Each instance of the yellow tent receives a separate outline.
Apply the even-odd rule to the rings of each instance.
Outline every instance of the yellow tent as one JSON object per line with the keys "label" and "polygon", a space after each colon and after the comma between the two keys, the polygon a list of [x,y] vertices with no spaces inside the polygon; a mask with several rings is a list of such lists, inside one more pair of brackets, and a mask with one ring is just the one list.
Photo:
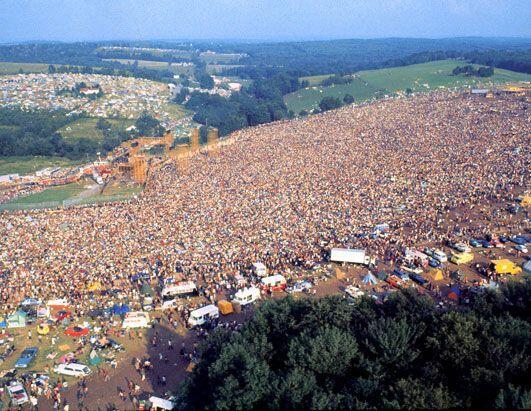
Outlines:
{"label": "yellow tent", "polygon": [[226,315],[230,314],[234,312],[233,305],[228,301],[224,300],[220,300],[219,302],[218,300],[218,307],[221,313],[221,314]]}
{"label": "yellow tent", "polygon": [[50,328],[48,324],[39,324],[37,327],[37,333],[41,335],[46,335],[50,332]]}
{"label": "yellow tent", "polygon": [[335,271],[336,277],[338,280],[344,280],[346,276],[345,277],[345,273],[338,267],[335,267]]}
{"label": "yellow tent", "polygon": [[515,264],[515,263],[510,260],[506,259],[500,259],[496,260],[491,260],[491,267],[495,270],[497,274],[510,274],[515,275],[521,273],[522,269]]}
{"label": "yellow tent", "polygon": [[531,205],[531,196],[524,196],[523,198],[522,196],[521,203],[520,201],[521,206],[526,207]]}
{"label": "yellow tent", "polygon": [[441,270],[439,269],[432,269],[429,274],[434,281],[438,281],[443,280],[443,275]]}

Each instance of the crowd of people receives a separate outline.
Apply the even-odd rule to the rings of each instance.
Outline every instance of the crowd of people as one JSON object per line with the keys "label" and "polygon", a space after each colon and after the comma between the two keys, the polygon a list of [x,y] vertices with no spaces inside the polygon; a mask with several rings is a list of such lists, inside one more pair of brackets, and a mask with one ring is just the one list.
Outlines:
{"label": "crowd of people", "polygon": [[[309,269],[326,260],[331,247],[363,248],[382,261],[393,263],[405,247],[490,233],[523,232],[526,223],[491,205],[513,201],[530,186],[529,103],[513,97],[482,98],[455,94],[435,93],[412,98],[387,100],[359,107],[349,106],[333,112],[246,129],[232,136],[236,142],[210,154],[191,159],[185,171],[169,159],[151,170],[145,190],[139,198],[128,202],[53,210],[5,212],[0,215],[0,278],[0,307],[4,313],[12,312],[25,297],[43,300],[67,298],[78,316],[125,299],[132,305],[139,304],[140,278],[193,280],[213,302],[217,295],[235,290],[238,276],[248,274],[252,263],[262,261],[272,274],[288,275],[298,268]],[[376,224],[390,224],[387,236],[366,236]],[[89,291],[93,283],[98,283],[100,292]]]}

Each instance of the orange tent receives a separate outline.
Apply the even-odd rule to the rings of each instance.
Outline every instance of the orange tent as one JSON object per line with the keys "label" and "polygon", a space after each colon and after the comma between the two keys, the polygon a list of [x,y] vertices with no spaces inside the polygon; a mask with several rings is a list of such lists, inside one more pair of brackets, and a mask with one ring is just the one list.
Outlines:
{"label": "orange tent", "polygon": [[222,300],[218,301],[218,307],[221,313],[221,314],[226,315],[233,313],[234,311],[232,303],[226,300]]}

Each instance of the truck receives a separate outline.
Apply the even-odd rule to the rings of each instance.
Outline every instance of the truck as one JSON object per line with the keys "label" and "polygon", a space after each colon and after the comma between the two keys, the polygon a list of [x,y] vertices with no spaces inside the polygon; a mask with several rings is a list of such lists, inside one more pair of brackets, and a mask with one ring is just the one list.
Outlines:
{"label": "truck", "polygon": [[363,249],[356,249],[336,248],[332,248],[330,254],[330,260],[334,262],[345,262],[366,265],[373,263],[373,262]]}
{"label": "truck", "polygon": [[250,304],[259,299],[260,299],[260,290],[255,287],[249,287],[247,288],[241,289],[236,292],[232,301],[239,304],[243,306]]}
{"label": "truck", "polygon": [[518,266],[513,262],[507,259],[500,259],[496,260],[491,260],[490,268],[498,274],[507,274],[516,275],[522,272],[522,268]]}
{"label": "truck", "polygon": [[474,256],[472,253],[464,252],[460,253],[452,253],[452,254],[450,258],[450,262],[451,262],[457,265],[461,264],[465,264],[473,260]]}
{"label": "truck", "polygon": [[202,307],[191,312],[189,317],[188,322],[190,326],[199,326],[203,325],[211,320],[219,318],[219,309],[215,305],[212,304]]}

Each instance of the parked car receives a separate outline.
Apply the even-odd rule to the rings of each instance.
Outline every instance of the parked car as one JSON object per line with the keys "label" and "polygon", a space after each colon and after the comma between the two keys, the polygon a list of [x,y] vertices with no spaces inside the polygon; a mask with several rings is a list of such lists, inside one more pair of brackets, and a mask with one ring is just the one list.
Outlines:
{"label": "parked car", "polygon": [[481,243],[482,247],[485,248],[494,248],[494,245],[490,242],[486,240],[482,240]]}
{"label": "parked car", "polygon": [[408,276],[410,276],[411,280],[422,286],[428,285],[429,281],[419,274],[415,273],[412,273]]}
{"label": "parked car", "polygon": [[356,286],[350,285],[345,288],[345,293],[350,297],[354,299],[361,297],[365,294],[365,292]]}
{"label": "parked car", "polygon": [[292,288],[291,286],[290,292],[294,293],[299,292],[306,292],[311,290],[313,286],[309,281],[299,281],[294,284]]}
{"label": "parked car", "polygon": [[511,238],[511,240],[512,242],[518,245],[526,245],[527,243],[526,239],[522,236],[515,236]]}
{"label": "parked car", "polygon": [[29,402],[29,398],[27,393],[23,386],[21,382],[16,381],[12,381],[7,387],[8,394],[11,401],[11,405],[16,407],[21,406]]}
{"label": "parked car", "polygon": [[458,243],[454,244],[453,248],[458,251],[462,253],[467,253],[471,251],[470,247],[466,245],[467,244],[460,242],[462,243]]}
{"label": "parked car", "polygon": [[54,367],[54,372],[58,374],[67,375],[77,377],[85,377],[90,375],[92,371],[88,366],[80,363],[72,363],[68,364],[60,364]]}
{"label": "parked car", "polygon": [[38,352],[38,348],[36,347],[30,347],[25,349],[24,349],[19,358],[15,364],[16,369],[17,368],[28,368],[29,366],[34,360]]}
{"label": "parked car", "polygon": [[517,244],[514,248],[519,251],[524,253],[528,253],[528,249],[525,245]]}
{"label": "parked car", "polygon": [[474,239],[474,238],[470,240],[469,243],[472,247],[481,247],[482,243],[481,245],[481,240],[477,239]]}
{"label": "parked car", "polygon": [[508,237],[504,236],[499,236],[499,238],[498,238],[501,243],[506,243],[510,241]]}
{"label": "parked car", "polygon": [[433,258],[430,258],[429,261],[429,266],[436,268],[440,267],[441,265],[441,263],[437,260]]}
{"label": "parked car", "polygon": [[122,345],[116,341],[112,339],[108,338],[102,338],[94,342],[93,347],[98,350],[100,351],[106,349],[111,349],[117,351],[123,351],[124,349]]}

